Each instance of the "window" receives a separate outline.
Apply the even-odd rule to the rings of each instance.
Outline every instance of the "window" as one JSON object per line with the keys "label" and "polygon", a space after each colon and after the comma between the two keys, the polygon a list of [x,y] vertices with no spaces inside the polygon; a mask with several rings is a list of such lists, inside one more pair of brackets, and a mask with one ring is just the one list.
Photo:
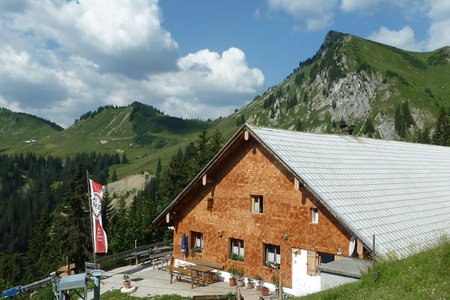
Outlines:
{"label": "window", "polygon": [[252,212],[261,213],[263,212],[263,196],[261,195],[253,195],[255,196],[251,196],[251,198]]}
{"label": "window", "polygon": [[242,261],[244,260],[244,241],[242,240],[230,238],[230,249],[229,258],[233,260]]}
{"label": "window", "polygon": [[265,260],[265,265],[275,269],[279,269],[280,267],[281,261],[280,246],[269,244],[264,244]]}
{"label": "window", "polygon": [[318,209],[316,208],[311,208],[311,223],[316,224],[318,224],[319,218]]}
{"label": "window", "polygon": [[191,252],[203,252],[204,246],[203,233],[195,232],[191,232]]}

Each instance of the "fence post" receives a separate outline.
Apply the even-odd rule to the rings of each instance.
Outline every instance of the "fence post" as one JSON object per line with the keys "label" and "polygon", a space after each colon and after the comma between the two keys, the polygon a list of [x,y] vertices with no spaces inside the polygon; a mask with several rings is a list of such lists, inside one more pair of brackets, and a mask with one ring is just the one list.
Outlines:
{"label": "fence post", "polygon": [[376,269],[376,253],[375,249],[376,245],[375,238],[375,234],[373,234],[373,242],[372,251],[373,267],[372,265],[373,271],[373,282],[375,283],[377,278]]}

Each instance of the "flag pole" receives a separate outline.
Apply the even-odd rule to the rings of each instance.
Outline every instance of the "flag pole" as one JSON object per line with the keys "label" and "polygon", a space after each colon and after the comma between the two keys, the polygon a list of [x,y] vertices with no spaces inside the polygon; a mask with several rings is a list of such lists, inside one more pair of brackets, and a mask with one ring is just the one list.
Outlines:
{"label": "flag pole", "polygon": [[90,214],[89,216],[91,227],[91,231],[93,252],[93,256],[94,264],[95,268],[97,268],[96,258],[95,247],[95,236],[93,219],[92,206],[92,197],[91,193],[92,193],[91,187],[89,179],[89,173],[87,169],[86,171],[87,182],[88,188],[88,196],[89,210]]}

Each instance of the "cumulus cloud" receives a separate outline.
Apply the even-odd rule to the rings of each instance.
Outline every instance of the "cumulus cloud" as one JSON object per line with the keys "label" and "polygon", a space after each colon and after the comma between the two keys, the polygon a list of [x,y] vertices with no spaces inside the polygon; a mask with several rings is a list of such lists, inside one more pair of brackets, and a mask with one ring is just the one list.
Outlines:
{"label": "cumulus cloud", "polygon": [[431,22],[428,32],[427,50],[434,50],[440,47],[446,46],[450,45],[450,1],[444,0],[429,0],[427,1],[429,9],[427,14]]}
{"label": "cumulus cloud", "polygon": [[374,32],[367,38],[381,43],[386,44],[402,49],[413,51],[418,51],[421,49],[420,45],[416,42],[414,32],[409,26],[406,26],[401,29],[397,31],[395,30],[390,30],[386,27],[382,27],[376,32]]}
{"label": "cumulus cloud", "polygon": [[205,49],[187,55],[178,60],[179,71],[151,76],[147,82],[146,87],[153,95],[166,98],[168,102],[164,103],[165,111],[176,115],[202,117],[207,115],[207,106],[215,117],[229,113],[234,109],[249,100],[252,96],[261,91],[264,83],[264,75],[258,68],[249,68],[244,54],[239,48],[230,48],[221,54]]}
{"label": "cumulus cloud", "polygon": [[136,78],[141,78],[145,75],[174,69],[176,65],[178,46],[169,33],[161,27],[161,13],[157,1],[138,0],[132,1],[123,0],[61,1],[49,1],[31,0],[26,11],[14,19],[12,28],[24,32],[32,32],[34,37],[45,41],[52,40],[54,45],[62,48],[68,52],[85,57],[98,63],[101,71],[118,73]]}
{"label": "cumulus cloud", "polygon": [[392,3],[392,1],[388,0],[362,0],[364,1],[358,0],[342,0],[341,3],[341,9],[347,12],[366,12],[384,2],[387,3]]}
{"label": "cumulus cloud", "polygon": [[152,105],[176,116],[209,118],[230,113],[234,108],[242,105],[260,91],[264,82],[264,76],[259,69],[249,67],[243,52],[237,48],[231,48],[220,54],[206,49],[179,57],[178,44],[162,25],[162,14],[157,0],[82,0],[76,1],[54,0],[40,0],[18,1],[5,0],[0,3],[0,65],[0,106],[16,111],[25,111],[51,120],[67,127],[83,113],[105,104],[126,105],[136,100]]}
{"label": "cumulus cloud", "polygon": [[337,1],[335,0],[304,0],[300,1],[294,0],[268,0],[269,8],[283,11],[295,17],[296,19],[305,23],[307,30],[311,31],[325,28],[333,21],[334,11]]}

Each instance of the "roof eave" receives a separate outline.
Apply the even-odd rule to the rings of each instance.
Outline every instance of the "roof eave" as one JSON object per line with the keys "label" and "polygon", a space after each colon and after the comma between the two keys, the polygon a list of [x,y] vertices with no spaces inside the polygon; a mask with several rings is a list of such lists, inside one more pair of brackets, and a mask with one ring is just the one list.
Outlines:
{"label": "roof eave", "polygon": [[[227,143],[208,163],[194,178],[178,195],[158,216],[152,223],[152,225],[159,226],[164,220],[165,215],[171,211],[178,203],[194,186],[213,165],[218,161],[237,140],[238,138],[244,130],[249,128],[246,122],[240,128],[230,139]],[[164,226],[170,226],[170,223],[169,223]]]}
{"label": "roof eave", "polygon": [[302,179],[302,177],[298,174],[280,157],[261,139],[258,136],[253,130],[252,126],[247,126],[248,130],[251,132],[253,137],[270,153],[290,172],[296,177],[305,188],[315,196],[318,200],[346,230],[364,243],[366,247],[372,250],[372,248],[369,243],[354,230],[350,224],[348,224],[343,220],[339,216],[332,208],[331,206],[327,205],[320,195],[314,189],[310,187],[306,181]]}

